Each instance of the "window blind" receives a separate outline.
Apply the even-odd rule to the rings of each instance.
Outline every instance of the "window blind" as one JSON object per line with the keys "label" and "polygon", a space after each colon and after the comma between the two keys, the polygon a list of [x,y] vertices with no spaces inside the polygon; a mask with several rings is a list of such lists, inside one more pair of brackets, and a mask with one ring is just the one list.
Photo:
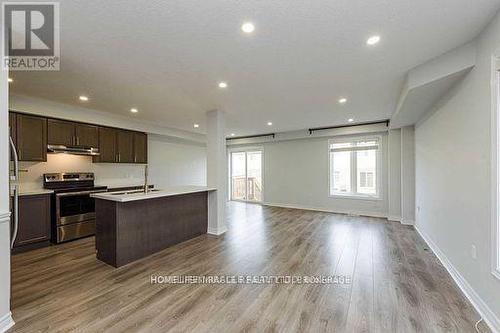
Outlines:
{"label": "window blind", "polygon": [[368,141],[364,141],[342,142],[336,142],[330,143],[330,152],[339,152],[356,151],[379,150],[379,140],[370,140]]}

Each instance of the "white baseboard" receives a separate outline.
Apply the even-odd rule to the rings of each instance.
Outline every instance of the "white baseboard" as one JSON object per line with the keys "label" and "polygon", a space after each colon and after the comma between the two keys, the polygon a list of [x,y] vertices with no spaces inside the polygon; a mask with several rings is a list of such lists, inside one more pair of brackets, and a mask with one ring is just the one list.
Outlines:
{"label": "white baseboard", "polygon": [[[12,317],[10,310],[9,312],[4,315],[0,318],[0,333],[6,332],[9,329],[15,324]],[[10,212],[2,212],[4,213],[0,213],[0,223],[5,223],[10,222]]]}
{"label": "white baseboard", "polygon": [[402,223],[400,224],[407,225],[413,225],[411,226],[415,225],[415,221],[410,219],[401,218],[400,222]]}
{"label": "white baseboard", "polygon": [[387,218],[389,221],[400,222],[402,221],[401,216],[394,216],[388,215]]}
{"label": "white baseboard", "polygon": [[285,208],[305,210],[325,212],[329,213],[333,213],[347,215],[355,215],[372,217],[381,218],[387,218],[387,215],[382,213],[376,212],[367,212],[349,211],[333,210],[321,208],[295,205],[284,204],[264,202],[263,205],[268,206]]}
{"label": "white baseboard", "polygon": [[221,229],[211,229],[209,228],[207,232],[208,234],[216,236],[219,236],[227,232],[227,227],[225,227]]}
{"label": "white baseboard", "polygon": [[420,229],[416,224],[415,228],[418,233],[424,240],[440,261],[447,270],[455,282],[483,319],[484,321],[494,333],[500,333],[500,320],[496,315],[475,291],[467,281],[453,265],[451,262],[435,243],[433,242],[431,238],[422,231]]}
{"label": "white baseboard", "polygon": [[10,310],[9,312],[0,318],[0,331],[1,333],[5,332],[9,329],[14,326],[15,322],[14,323]]}

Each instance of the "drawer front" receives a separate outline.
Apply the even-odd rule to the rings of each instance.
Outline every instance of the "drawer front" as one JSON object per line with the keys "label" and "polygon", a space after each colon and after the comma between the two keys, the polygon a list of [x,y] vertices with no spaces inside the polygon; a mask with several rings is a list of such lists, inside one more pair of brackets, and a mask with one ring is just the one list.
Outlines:
{"label": "drawer front", "polygon": [[90,236],[95,234],[95,220],[91,220],[83,222],[67,225],[57,227],[57,239],[58,243],[67,241],[79,238]]}

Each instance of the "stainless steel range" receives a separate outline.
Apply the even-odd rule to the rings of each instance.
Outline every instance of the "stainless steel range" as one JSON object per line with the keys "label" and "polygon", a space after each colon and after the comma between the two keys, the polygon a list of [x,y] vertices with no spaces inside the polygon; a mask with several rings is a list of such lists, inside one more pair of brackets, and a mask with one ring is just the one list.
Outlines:
{"label": "stainless steel range", "polygon": [[52,201],[52,226],[51,239],[53,243],[59,243],[75,239],[93,235],[95,234],[95,200],[89,194],[108,191],[106,186],[94,186],[94,173],[51,173],[49,174],[44,174],[44,188],[54,190],[54,197]]}

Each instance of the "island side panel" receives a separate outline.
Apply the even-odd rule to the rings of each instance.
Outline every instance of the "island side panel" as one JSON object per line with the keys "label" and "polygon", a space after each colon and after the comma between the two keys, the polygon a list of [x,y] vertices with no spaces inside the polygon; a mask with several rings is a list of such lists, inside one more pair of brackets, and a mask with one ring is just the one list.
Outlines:
{"label": "island side panel", "polygon": [[102,261],[108,264],[116,267],[116,202],[105,200],[97,199],[95,200],[96,214],[96,233],[95,238],[96,244],[97,258]]}
{"label": "island side panel", "polygon": [[117,236],[116,240],[117,252],[116,263],[118,267],[160,251],[170,246],[190,239],[203,234],[207,233],[208,223],[208,192],[195,193],[126,202],[117,203]]}

